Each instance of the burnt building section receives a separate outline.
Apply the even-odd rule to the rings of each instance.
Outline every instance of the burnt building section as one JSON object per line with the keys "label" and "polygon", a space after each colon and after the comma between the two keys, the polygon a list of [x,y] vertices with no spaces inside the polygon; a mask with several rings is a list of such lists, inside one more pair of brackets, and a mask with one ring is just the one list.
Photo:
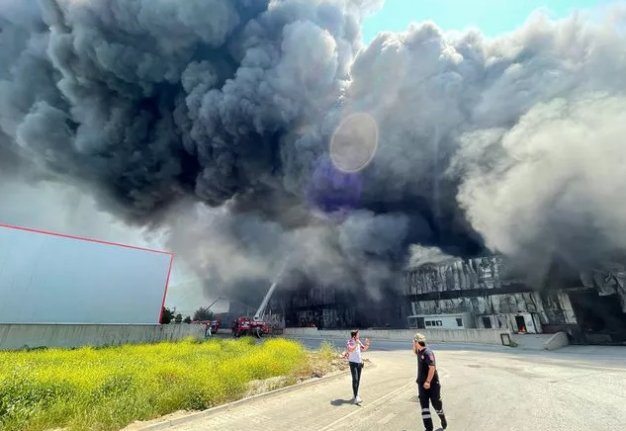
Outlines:
{"label": "burnt building section", "polygon": [[584,288],[571,294],[572,304],[577,313],[581,328],[584,332],[587,340],[591,342],[606,343],[618,341],[626,344],[626,264],[614,262],[608,262],[593,270],[581,273],[581,281]]}
{"label": "burnt building section", "polygon": [[271,302],[271,309],[282,314],[288,327],[316,327],[320,329],[377,328],[398,328],[406,326],[405,316],[407,311],[404,299],[398,290],[386,289],[374,296],[369,294],[363,290],[326,286],[320,286],[303,284],[297,287],[292,286],[277,292]]}
{"label": "burnt building section", "polygon": [[609,344],[626,342],[626,269],[621,265],[612,265],[589,272],[567,277],[550,273],[542,287],[535,289],[512,275],[504,258],[499,255],[479,258],[467,259],[456,258],[409,268],[405,272],[405,292],[410,308],[406,323],[413,328],[500,328],[519,333],[535,333],[565,331],[570,335],[572,342]]}

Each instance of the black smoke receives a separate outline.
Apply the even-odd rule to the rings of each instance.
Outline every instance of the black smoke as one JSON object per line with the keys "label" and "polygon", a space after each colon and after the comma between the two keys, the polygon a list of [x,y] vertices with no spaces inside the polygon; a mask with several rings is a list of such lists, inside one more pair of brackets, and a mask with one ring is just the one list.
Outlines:
{"label": "black smoke", "polygon": [[[538,16],[513,33],[490,41],[476,31],[448,35],[432,23],[413,24],[405,33],[382,33],[368,46],[362,45],[359,27],[364,16],[381,2],[358,0],[189,0],[185,1],[151,0],[0,0],[0,165],[3,177],[45,178],[75,185],[95,196],[101,207],[130,224],[168,231],[168,244],[218,291],[271,278],[283,261],[324,285],[377,288],[396,284],[395,275],[408,258],[408,245],[437,246],[445,253],[466,256],[493,250],[528,260],[551,260],[555,254],[572,265],[588,265],[624,249],[626,241],[623,153],[626,63],[622,13],[609,12],[605,23],[574,16],[558,23]],[[342,119],[354,112],[367,112],[377,121],[379,142],[373,161],[359,173],[342,173],[333,165],[328,153],[330,137]]]}

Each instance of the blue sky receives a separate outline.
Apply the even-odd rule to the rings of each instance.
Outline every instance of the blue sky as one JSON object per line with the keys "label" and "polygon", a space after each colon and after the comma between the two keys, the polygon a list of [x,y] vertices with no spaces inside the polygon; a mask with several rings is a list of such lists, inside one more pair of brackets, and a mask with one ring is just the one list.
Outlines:
{"label": "blue sky", "polygon": [[382,10],[366,19],[363,26],[363,38],[366,43],[370,42],[379,31],[404,31],[411,21],[431,20],[445,30],[460,30],[470,27],[476,27],[482,30],[486,35],[491,37],[508,32],[522,25],[533,11],[540,9],[546,10],[551,17],[558,18],[565,17],[575,10],[590,9],[600,6],[623,2],[607,0],[387,0]]}

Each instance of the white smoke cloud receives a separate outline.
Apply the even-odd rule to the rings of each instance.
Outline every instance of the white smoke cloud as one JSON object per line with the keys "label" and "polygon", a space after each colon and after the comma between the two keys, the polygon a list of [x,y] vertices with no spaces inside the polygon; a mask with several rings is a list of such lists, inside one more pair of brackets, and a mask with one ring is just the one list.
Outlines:
{"label": "white smoke cloud", "polygon": [[465,169],[464,180],[460,188],[459,201],[466,210],[470,222],[480,232],[491,249],[515,256],[533,253],[537,260],[548,260],[555,254],[574,264],[583,264],[612,257],[613,253],[623,249],[626,242],[626,206],[622,198],[626,190],[626,172],[623,168],[626,130],[626,97],[597,94],[568,100],[559,99],[533,107],[514,127],[508,130],[476,132],[465,137],[463,149],[457,154],[457,164]]}
{"label": "white smoke cloud", "polygon": [[372,296],[380,295],[380,289],[393,274],[389,259],[399,249],[405,233],[403,226],[406,222],[402,215],[377,215],[364,211],[351,213],[341,225],[321,219],[297,229],[286,229],[274,221],[264,220],[249,214],[234,214],[225,207],[213,209],[201,204],[186,204],[172,214],[166,245],[173,250],[199,274],[205,276],[204,281],[210,291],[226,294],[236,285],[241,292],[248,292],[257,295],[265,292],[267,280],[272,280],[286,264],[285,281],[286,287],[301,274],[321,285],[341,289],[347,289],[358,286]]}
{"label": "white smoke cloud", "polygon": [[406,267],[407,269],[416,268],[422,265],[429,264],[439,264],[457,258],[443,252],[439,247],[425,247],[418,244],[414,244],[409,247],[409,258]]}

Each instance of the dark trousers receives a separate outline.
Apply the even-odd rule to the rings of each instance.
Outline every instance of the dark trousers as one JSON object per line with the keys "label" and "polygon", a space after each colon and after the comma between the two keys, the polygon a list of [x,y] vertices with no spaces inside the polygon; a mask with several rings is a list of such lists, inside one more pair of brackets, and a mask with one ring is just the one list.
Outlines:
{"label": "dark trousers", "polygon": [[360,382],[361,372],[363,368],[363,363],[359,363],[349,362],[350,369],[352,378],[352,382],[353,394],[356,399],[357,396]]}
{"label": "dark trousers", "polygon": [[430,412],[429,406],[432,402],[432,405],[440,419],[443,427],[445,428],[447,424],[443,409],[441,397],[441,387],[439,383],[433,383],[428,390],[424,389],[422,382],[418,387],[418,393],[421,410],[422,419],[426,430],[431,431],[433,430],[433,423]]}

